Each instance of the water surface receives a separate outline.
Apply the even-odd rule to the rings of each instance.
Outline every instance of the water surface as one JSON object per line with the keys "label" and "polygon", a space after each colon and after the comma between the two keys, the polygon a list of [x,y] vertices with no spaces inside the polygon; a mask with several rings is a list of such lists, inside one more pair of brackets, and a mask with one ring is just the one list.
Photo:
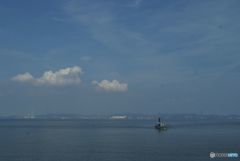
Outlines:
{"label": "water surface", "polygon": [[[231,121],[224,122],[218,121],[172,122],[168,123],[172,126],[166,131],[161,132],[153,128],[154,120],[0,120],[0,161],[162,161],[201,161],[210,160],[209,155],[210,151],[217,152],[236,152],[240,153],[240,121]],[[223,160],[230,160],[228,159],[220,159]]]}

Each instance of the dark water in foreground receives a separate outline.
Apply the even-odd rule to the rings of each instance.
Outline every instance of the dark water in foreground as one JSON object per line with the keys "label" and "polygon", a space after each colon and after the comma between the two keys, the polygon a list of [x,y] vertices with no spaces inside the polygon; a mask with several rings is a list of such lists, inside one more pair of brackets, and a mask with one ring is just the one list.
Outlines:
{"label": "dark water in foreground", "polygon": [[160,132],[151,127],[155,121],[133,120],[62,120],[57,121],[49,120],[0,120],[0,161],[194,161],[217,160],[239,160],[240,158],[221,158],[209,159],[209,152],[235,152],[240,153],[240,121],[229,121],[224,123],[216,122],[196,122],[192,123],[182,122],[171,122],[172,127],[168,131]]}

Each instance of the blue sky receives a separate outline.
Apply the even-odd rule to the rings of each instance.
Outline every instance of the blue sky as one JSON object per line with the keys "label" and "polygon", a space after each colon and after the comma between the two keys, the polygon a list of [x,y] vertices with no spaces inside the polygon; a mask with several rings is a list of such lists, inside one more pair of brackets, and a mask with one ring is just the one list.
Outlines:
{"label": "blue sky", "polygon": [[105,114],[126,112],[143,113],[197,113],[240,114],[240,52],[240,30],[239,11],[240,4],[239,0],[171,0],[167,1],[159,0],[125,0],[121,1],[113,0],[74,0],[24,1],[10,0],[0,0],[0,115],[17,114],[23,114],[33,111],[37,113],[68,113],[91,114]]}

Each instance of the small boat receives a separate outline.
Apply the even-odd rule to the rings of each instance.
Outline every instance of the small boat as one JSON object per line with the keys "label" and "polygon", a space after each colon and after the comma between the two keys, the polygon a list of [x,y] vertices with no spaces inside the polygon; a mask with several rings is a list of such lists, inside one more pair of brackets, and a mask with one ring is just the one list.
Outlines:
{"label": "small boat", "polygon": [[167,129],[167,125],[163,122],[162,122],[160,118],[158,118],[158,121],[156,125],[155,126],[156,129],[161,130],[166,130]]}

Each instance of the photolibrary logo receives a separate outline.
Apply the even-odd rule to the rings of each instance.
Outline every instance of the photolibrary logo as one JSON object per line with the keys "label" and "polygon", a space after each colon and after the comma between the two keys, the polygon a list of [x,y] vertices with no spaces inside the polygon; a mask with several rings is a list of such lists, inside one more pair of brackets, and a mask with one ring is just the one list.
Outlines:
{"label": "photolibrary logo", "polygon": [[216,158],[214,157],[221,158],[237,158],[238,157],[238,153],[220,153],[210,152],[210,158]]}
{"label": "photolibrary logo", "polygon": [[215,158],[215,156],[216,156],[214,152],[210,152],[210,158]]}

